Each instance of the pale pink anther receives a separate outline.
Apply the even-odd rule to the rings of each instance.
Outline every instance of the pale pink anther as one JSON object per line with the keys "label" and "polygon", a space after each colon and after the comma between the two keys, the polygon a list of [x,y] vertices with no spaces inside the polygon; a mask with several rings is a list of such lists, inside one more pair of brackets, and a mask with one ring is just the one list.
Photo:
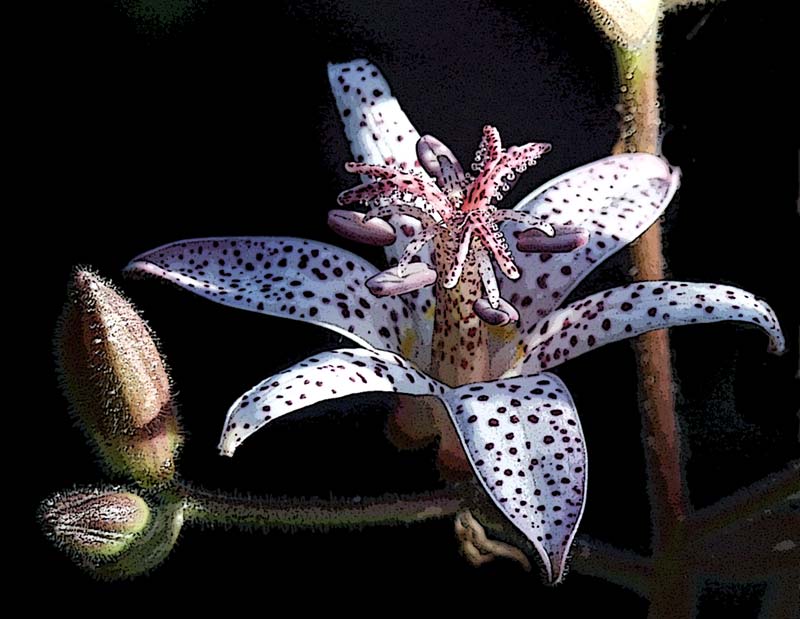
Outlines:
{"label": "pale pink anther", "polygon": [[388,246],[396,241],[396,233],[392,226],[381,218],[372,218],[366,221],[363,213],[339,209],[335,209],[328,212],[328,225],[335,232],[341,236],[350,240],[374,246]]}
{"label": "pale pink anther", "polygon": [[463,169],[458,160],[449,148],[436,138],[426,134],[417,143],[416,148],[419,162],[425,171],[436,180],[437,185],[452,199],[463,201],[466,179]]}
{"label": "pale pink anther", "polygon": [[393,267],[375,275],[366,281],[365,284],[372,294],[378,297],[391,296],[405,294],[433,284],[437,277],[436,271],[422,262],[414,262],[405,267],[405,273],[401,276],[398,272],[398,267]]}
{"label": "pale pink anther", "polygon": [[495,326],[502,326],[511,323],[516,323],[519,319],[519,314],[514,306],[502,298],[499,299],[497,307],[493,307],[487,298],[481,298],[474,303],[473,308],[476,315],[488,324]]}
{"label": "pale pink anther", "polygon": [[555,235],[549,236],[537,228],[526,229],[514,235],[517,240],[517,250],[524,252],[568,253],[583,246],[588,242],[589,233],[584,227],[552,224]]}

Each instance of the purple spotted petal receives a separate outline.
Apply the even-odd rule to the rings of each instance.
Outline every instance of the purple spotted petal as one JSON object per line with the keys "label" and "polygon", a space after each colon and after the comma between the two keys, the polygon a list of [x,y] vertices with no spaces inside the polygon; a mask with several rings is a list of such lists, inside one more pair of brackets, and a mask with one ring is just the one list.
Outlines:
{"label": "purple spotted petal", "polygon": [[586,489],[587,459],[582,431],[575,407],[568,390],[557,376],[545,373],[537,375],[463,386],[446,393],[445,399],[473,467],[496,505],[533,544],[541,557],[551,581],[559,581],[563,575],[567,555],[582,514]]}
{"label": "purple spotted petal", "polygon": [[223,455],[232,456],[240,444],[248,437],[269,422],[288,414],[319,402],[367,392],[397,392],[414,395],[442,395],[447,388],[419,371],[403,358],[387,352],[375,352],[362,349],[339,349],[311,357],[260,383],[241,396],[229,409],[219,447]]}
{"label": "purple spotted petal", "polygon": [[483,485],[499,508],[530,540],[541,556],[550,579],[558,581],[563,574],[566,557],[582,512],[586,483],[586,455],[582,433],[573,402],[565,386],[556,376],[548,374],[470,385],[452,389],[427,376],[396,354],[358,349],[343,349],[314,356],[260,383],[240,397],[229,410],[220,442],[221,453],[231,456],[246,438],[273,420],[319,402],[367,392],[395,392],[413,395],[435,395],[445,403],[470,461]]}
{"label": "purple spotted petal", "polygon": [[136,257],[126,268],[127,273],[154,275],[221,304],[251,311],[314,323],[342,334],[360,345],[375,349],[413,352],[414,347],[409,345],[416,337],[406,306],[397,298],[376,299],[363,283],[379,271],[371,264],[347,251],[307,240],[284,237],[237,237],[186,240],[163,246]]}
{"label": "purple spotted petal", "polygon": [[[360,163],[396,165],[400,169],[426,175],[417,161],[416,143],[420,136],[392,94],[387,82],[377,67],[365,59],[358,59],[345,63],[328,65],[328,74],[332,90],[354,160]],[[434,293],[429,288],[403,298],[416,322],[420,341],[431,342],[433,324],[433,313],[429,311],[433,305]],[[411,238],[422,230],[419,220],[406,216],[395,216],[387,219],[396,232],[396,241],[385,248],[387,258],[392,266],[399,260]],[[426,247],[419,252],[421,261],[431,264],[430,250]],[[370,178],[362,176],[362,182],[368,182]]]}
{"label": "purple spotted petal", "polygon": [[514,342],[519,351],[519,360],[506,375],[529,374],[554,367],[585,352],[611,342],[635,336],[648,331],[674,326],[725,321],[739,321],[759,327],[770,336],[770,352],[782,352],[785,348],[785,341],[775,314],[767,303],[740,289],[718,284],[706,284],[666,281],[662,282],[640,282],[594,294],[549,315],[538,324],[531,326],[522,338]]}
{"label": "purple spotted petal", "polygon": [[[588,241],[581,247],[569,253],[524,253],[514,248],[514,258],[523,274],[517,281],[505,280],[501,281],[501,294],[520,310],[521,330],[525,331],[562,303],[570,292],[598,265],[646,231],[661,215],[679,185],[679,172],[671,170],[664,160],[652,155],[638,153],[608,157],[571,171],[547,183],[522,200],[515,208],[536,216],[549,223],[584,228],[589,234]],[[497,350],[495,362],[506,369],[517,352],[511,343]],[[524,227],[518,224],[507,224],[504,231],[507,235],[522,231]]]}

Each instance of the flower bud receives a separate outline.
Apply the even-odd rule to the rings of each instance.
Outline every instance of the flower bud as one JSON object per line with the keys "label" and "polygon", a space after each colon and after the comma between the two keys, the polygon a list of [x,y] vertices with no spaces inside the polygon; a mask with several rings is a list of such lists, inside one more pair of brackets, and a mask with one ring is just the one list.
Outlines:
{"label": "flower bud", "polygon": [[642,46],[655,33],[661,13],[660,0],[583,0],[596,24],[610,40],[625,49],[634,50]]}
{"label": "flower bud", "polygon": [[78,564],[98,578],[112,580],[131,577],[148,571],[163,561],[172,549],[183,524],[183,502],[176,497],[154,501],[150,504],[136,494],[119,488],[105,489],[88,488],[58,494],[42,503],[40,511],[40,520],[47,535]]}
{"label": "flower bud", "polygon": [[126,550],[135,539],[146,527],[150,520],[150,509],[142,498],[129,492],[88,489],[59,494],[45,502],[42,507],[41,516],[42,525],[53,540],[73,555],[96,559],[117,555]]}
{"label": "flower bud", "polygon": [[56,353],[65,392],[80,423],[95,444],[103,462],[114,472],[131,476],[143,485],[152,485],[172,479],[175,467],[174,459],[181,440],[177,416],[168,375],[149,328],[129,302],[108,283],[90,271],[75,270],[71,284],[69,298],[59,324],[56,336]]}

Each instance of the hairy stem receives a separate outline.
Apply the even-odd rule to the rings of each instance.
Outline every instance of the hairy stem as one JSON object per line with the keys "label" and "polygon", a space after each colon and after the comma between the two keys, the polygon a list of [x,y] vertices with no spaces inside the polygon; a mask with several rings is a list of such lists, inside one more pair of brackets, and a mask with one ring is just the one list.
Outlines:
{"label": "hairy stem", "polygon": [[[680,440],[674,405],[674,393],[669,343],[666,330],[641,335],[637,341],[637,354],[640,382],[640,395],[644,410],[644,431],[654,531],[654,545],[656,550],[671,544],[675,533],[686,516],[688,505],[682,471]],[[643,47],[633,52],[617,48],[617,60],[621,83],[622,107],[622,134],[615,150],[620,151],[659,153],[659,122],[656,75],[657,71],[657,43],[654,35]],[[631,247],[638,280],[663,280],[665,267],[662,250],[660,225],[655,224]]]}
{"label": "hairy stem", "polygon": [[180,486],[180,493],[185,502],[185,517],[187,522],[198,522],[206,525],[264,529],[293,529],[298,528],[323,529],[377,525],[408,524],[453,515],[460,507],[462,498],[453,490],[447,489],[412,496],[390,495],[360,499],[341,499],[327,500],[306,498],[262,497],[258,498],[245,496],[228,495],[197,488],[187,484]]}
{"label": "hairy stem", "polygon": [[[674,617],[691,616],[695,605],[694,584],[686,570],[681,551],[684,540],[684,524],[689,508],[682,467],[680,437],[676,414],[668,331],[662,330],[640,335],[635,346],[639,371],[639,394],[643,410],[643,439],[646,455],[648,485],[650,496],[655,581],[660,584],[651,590],[650,617]],[[657,85],[657,37],[655,33],[638,50],[630,51],[617,47],[616,56],[620,82],[621,135],[614,152],[634,152],[659,153],[659,109]],[[656,223],[631,247],[637,280],[660,280],[664,278],[665,267],[662,249],[660,224]]]}
{"label": "hairy stem", "polygon": [[[314,498],[259,497],[223,494],[183,483],[174,490],[184,502],[184,517],[186,522],[209,526],[237,527],[248,529],[306,529],[321,530],[382,525],[411,524],[439,518],[455,516],[463,509],[470,496],[463,488],[448,487],[444,489],[409,496],[389,495],[359,499],[343,499],[325,500]],[[602,578],[646,596],[648,591],[647,580],[651,572],[651,567],[647,559],[580,535],[575,541],[571,566],[580,573]],[[491,521],[493,525],[504,527],[509,523]]]}

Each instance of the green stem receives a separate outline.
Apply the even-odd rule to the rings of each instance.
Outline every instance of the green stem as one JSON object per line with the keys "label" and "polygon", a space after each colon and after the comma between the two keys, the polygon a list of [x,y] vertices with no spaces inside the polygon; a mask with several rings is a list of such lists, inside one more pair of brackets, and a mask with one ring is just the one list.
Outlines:
{"label": "green stem", "polygon": [[[210,526],[237,527],[249,529],[293,529],[302,528],[318,530],[384,525],[411,524],[433,519],[453,516],[461,510],[466,496],[463,490],[451,487],[427,493],[419,493],[412,496],[390,495],[360,499],[333,499],[255,497],[228,495],[199,488],[187,483],[177,486],[176,494],[184,500],[184,522]],[[572,564],[573,569],[583,574],[602,578],[646,596],[651,568],[647,559],[582,536],[575,540]],[[500,526],[508,526],[504,521]]]}
{"label": "green stem", "polygon": [[185,518],[187,522],[194,522],[214,526],[231,526],[262,529],[285,529],[308,528],[317,530],[344,527],[360,527],[374,525],[409,524],[452,515],[460,508],[461,498],[453,489],[447,489],[408,497],[393,495],[360,499],[336,499],[332,500],[264,497],[258,498],[222,494],[183,484],[179,491],[185,502]]}

